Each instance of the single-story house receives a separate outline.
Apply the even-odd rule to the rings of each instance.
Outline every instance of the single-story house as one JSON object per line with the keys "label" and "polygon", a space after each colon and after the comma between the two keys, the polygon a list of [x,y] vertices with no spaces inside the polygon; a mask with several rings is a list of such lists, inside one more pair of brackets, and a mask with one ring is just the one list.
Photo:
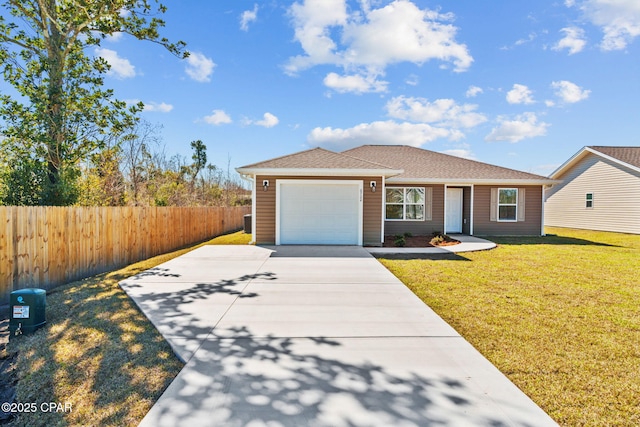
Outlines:
{"label": "single-story house", "polygon": [[551,174],[550,179],[563,180],[545,191],[545,224],[551,226],[640,234],[640,147],[598,146],[586,146],[579,151]]}
{"label": "single-story house", "polygon": [[543,187],[554,182],[546,177],[408,146],[363,145],[343,152],[337,152],[316,148],[237,168],[240,174],[253,182],[252,240],[258,244],[332,244],[381,246],[386,236],[408,232],[414,235],[428,235],[435,232],[458,233],[473,235],[543,235]]}

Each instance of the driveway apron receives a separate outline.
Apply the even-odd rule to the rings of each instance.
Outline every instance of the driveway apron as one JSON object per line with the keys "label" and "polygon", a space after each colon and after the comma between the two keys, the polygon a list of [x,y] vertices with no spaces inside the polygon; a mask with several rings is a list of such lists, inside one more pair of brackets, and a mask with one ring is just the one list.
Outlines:
{"label": "driveway apron", "polygon": [[186,364],[143,420],[141,426],[539,426],[554,426],[555,422],[362,247],[302,246],[261,247],[251,246],[206,246],[130,278],[120,284]]}

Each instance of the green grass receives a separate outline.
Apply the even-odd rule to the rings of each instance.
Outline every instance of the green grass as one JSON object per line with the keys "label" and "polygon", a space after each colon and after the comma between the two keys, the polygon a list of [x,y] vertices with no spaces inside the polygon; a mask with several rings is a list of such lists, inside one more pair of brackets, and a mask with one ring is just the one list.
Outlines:
{"label": "green grass", "polygon": [[55,426],[59,425],[90,426],[136,426],[183,366],[157,331],[117,284],[121,280],[174,258],[205,244],[247,244],[251,236],[239,232],[215,238],[208,242],[143,261],[113,272],[103,274],[56,288],[47,295],[47,326],[31,335],[23,336],[10,342],[8,352],[17,352],[18,376],[16,402],[31,403],[55,402],[72,404],[72,412],[66,413],[45,412],[25,413],[11,421],[13,426]]}
{"label": "green grass", "polygon": [[549,228],[546,232],[555,234],[537,238],[494,238],[499,247],[490,251],[463,254],[455,259],[427,260],[379,260],[450,324],[562,426],[640,426],[640,236],[601,232]]}

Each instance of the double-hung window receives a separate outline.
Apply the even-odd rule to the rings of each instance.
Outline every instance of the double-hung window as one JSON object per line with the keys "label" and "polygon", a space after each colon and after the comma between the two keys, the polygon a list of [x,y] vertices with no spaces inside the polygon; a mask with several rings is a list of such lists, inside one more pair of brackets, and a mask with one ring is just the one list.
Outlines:
{"label": "double-hung window", "polygon": [[593,197],[593,193],[586,193],[585,198],[585,207],[588,208],[593,208],[593,202],[594,198]]}
{"label": "double-hung window", "polygon": [[386,220],[425,220],[425,188],[419,187],[386,187]]}
{"label": "double-hung window", "polygon": [[500,188],[498,191],[498,221],[517,221],[518,203],[518,188]]}

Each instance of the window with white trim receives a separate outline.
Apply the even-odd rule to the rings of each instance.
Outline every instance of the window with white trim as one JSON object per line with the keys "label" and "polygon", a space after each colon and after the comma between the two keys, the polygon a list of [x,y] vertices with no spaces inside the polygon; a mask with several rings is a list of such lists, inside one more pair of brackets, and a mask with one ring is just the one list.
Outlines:
{"label": "window with white trim", "polygon": [[498,191],[498,221],[503,221],[507,222],[512,221],[517,221],[518,203],[518,188],[500,188]]}
{"label": "window with white trim", "polygon": [[593,208],[593,199],[594,201],[593,193],[586,193],[585,198],[585,207],[588,208]]}
{"label": "window with white trim", "polygon": [[421,187],[386,187],[385,210],[386,213],[385,218],[388,220],[425,220],[425,188]]}

